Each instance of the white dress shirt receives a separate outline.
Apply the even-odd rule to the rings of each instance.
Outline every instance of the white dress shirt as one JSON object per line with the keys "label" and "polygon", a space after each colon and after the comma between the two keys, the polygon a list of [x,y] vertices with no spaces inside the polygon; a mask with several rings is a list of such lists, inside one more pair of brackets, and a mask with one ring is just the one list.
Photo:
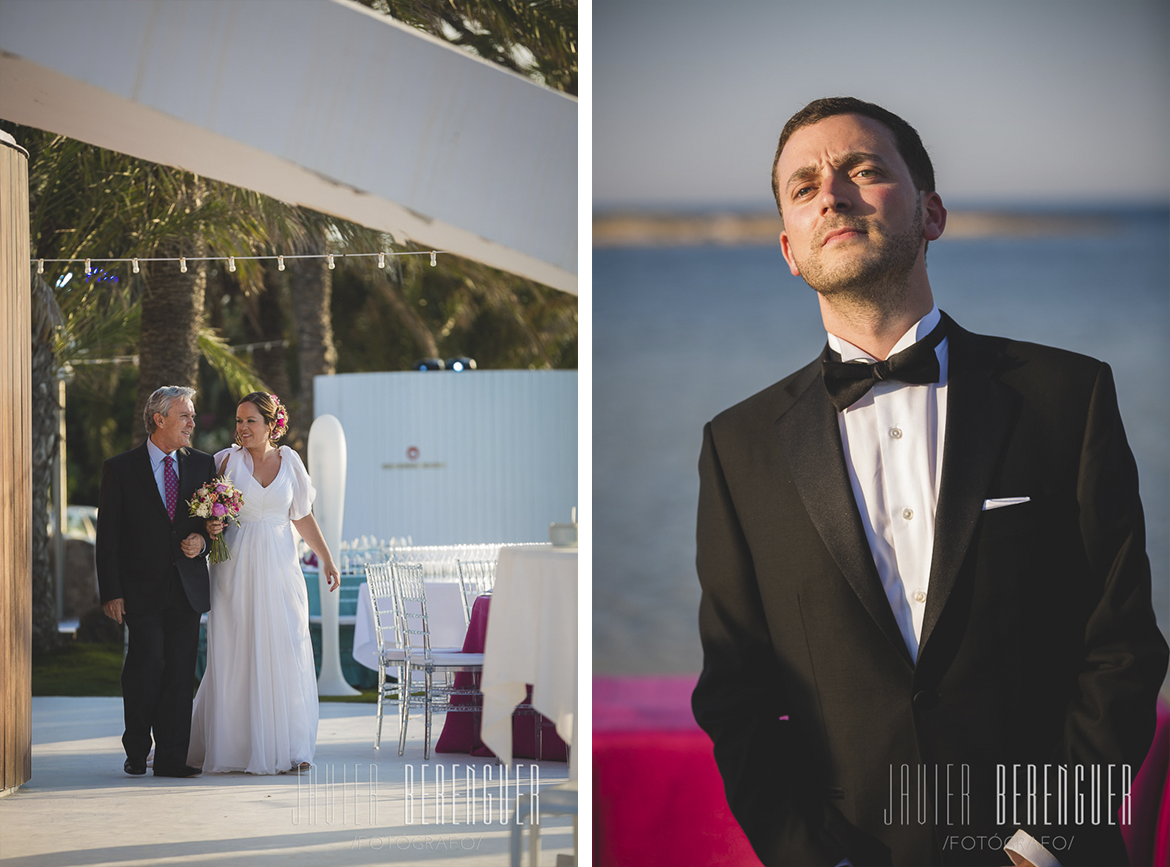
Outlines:
{"label": "white dress shirt", "polygon": [[[174,471],[178,480],[178,469],[177,450],[170,453],[165,453],[148,438],[147,447],[151,462],[152,471],[160,496],[161,502],[166,505],[165,477],[164,473],[165,467],[164,460],[168,455],[172,458]],[[179,504],[176,504],[176,515],[178,515]]]}
{"label": "white dress shirt", "polygon": [[[917,660],[929,581],[946,420],[949,351],[946,337],[934,348],[940,364],[939,383],[913,384],[890,380],[877,382],[869,393],[837,415],[850,480],[871,552],[889,604],[912,659]],[[1060,867],[1058,861],[1021,828],[1004,847],[1014,864],[1019,856],[1027,856],[1036,867]],[[900,352],[927,336],[942,320],[937,305],[898,340],[889,354]],[[879,361],[831,332],[827,344],[846,361]]]}
{"label": "white dress shirt", "polygon": [[[838,415],[849,477],[867,538],[885,593],[912,660],[917,658],[928,587],[946,419],[948,341],[944,338],[935,349],[940,365],[940,382],[929,384],[912,384],[889,380],[876,383],[872,390]],[[900,352],[928,335],[940,323],[941,313],[936,306],[901,337],[889,354]],[[828,334],[828,345],[846,361],[879,361],[836,335]]]}

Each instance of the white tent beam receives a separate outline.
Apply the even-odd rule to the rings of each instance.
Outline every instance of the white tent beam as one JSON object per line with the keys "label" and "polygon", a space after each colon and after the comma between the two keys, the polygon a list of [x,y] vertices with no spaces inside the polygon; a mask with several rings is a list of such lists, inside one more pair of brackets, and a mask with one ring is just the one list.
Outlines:
{"label": "white tent beam", "polygon": [[0,117],[233,184],[391,233],[396,239],[451,252],[568,292],[577,292],[577,102],[345,0],[0,0]]}

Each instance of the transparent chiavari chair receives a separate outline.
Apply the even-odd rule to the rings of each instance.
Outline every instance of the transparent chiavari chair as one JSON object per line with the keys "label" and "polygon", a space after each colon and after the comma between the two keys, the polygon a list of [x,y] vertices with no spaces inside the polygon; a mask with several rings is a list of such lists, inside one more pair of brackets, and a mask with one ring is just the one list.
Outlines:
{"label": "transparent chiavari chair", "polygon": [[[426,594],[422,565],[417,563],[391,563],[390,568],[395,594],[394,600],[399,633],[405,653],[405,679],[400,695],[400,722],[399,755],[404,753],[410,709],[422,705],[425,721],[424,760],[429,760],[432,720],[434,711],[446,712],[479,711],[482,707],[482,694],[478,687],[483,665],[483,654],[433,648],[431,644]],[[459,673],[468,674],[468,678],[455,678]],[[421,679],[421,695],[416,693]]]}
{"label": "transparent chiavari chair", "polygon": [[481,595],[490,592],[493,586],[496,564],[496,560],[456,560],[461,590],[466,625],[470,626],[471,613],[476,598]]}
{"label": "transparent chiavari chair", "polygon": [[[375,748],[380,748],[380,742],[385,702],[392,697],[398,704],[400,732],[403,727],[402,717],[405,710],[402,694],[403,685],[407,683],[406,670],[406,655],[399,629],[390,564],[386,563],[366,564],[365,570],[374,616],[378,655],[378,679],[377,724]],[[396,680],[392,683],[387,676],[387,671],[391,666],[396,670]]]}

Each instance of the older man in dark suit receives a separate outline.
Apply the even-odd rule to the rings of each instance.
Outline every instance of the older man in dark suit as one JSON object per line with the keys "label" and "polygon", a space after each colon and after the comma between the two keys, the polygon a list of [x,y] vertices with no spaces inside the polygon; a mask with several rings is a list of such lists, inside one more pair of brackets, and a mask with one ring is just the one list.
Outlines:
{"label": "older man in dark suit", "polygon": [[214,458],[189,446],[195,423],[192,388],[169,386],[154,391],[145,407],[144,420],[149,439],[141,446],[107,460],[103,467],[98,516],[96,560],[101,599],[106,614],[129,628],[129,646],[122,673],[125,723],[125,773],[144,775],[154,733],[154,776],[189,777],[200,772],[186,764],[190,735],[194,675],[201,613],[210,610],[210,590],[205,552],[209,542],[204,520],[189,516],[187,503],[196,490],[214,478]]}
{"label": "older man in dark suit", "polygon": [[883,108],[853,98],[812,102],[785,125],[773,167],[773,187],[785,226],[780,241],[789,268],[815,289],[829,340],[821,359],[718,416],[706,427],[700,465],[697,568],[703,592],[699,618],[705,666],[692,700],[696,718],[711,737],[731,808],[764,864],[944,864],[1125,865],[1126,854],[1117,823],[1126,790],[1152,742],[1156,696],[1167,668],[1167,646],[1154,621],[1136,468],[1125,438],[1108,365],[1074,353],[966,332],[935,306],[925,265],[926,244],[940,237],[947,221],[929,159],[914,128]]}

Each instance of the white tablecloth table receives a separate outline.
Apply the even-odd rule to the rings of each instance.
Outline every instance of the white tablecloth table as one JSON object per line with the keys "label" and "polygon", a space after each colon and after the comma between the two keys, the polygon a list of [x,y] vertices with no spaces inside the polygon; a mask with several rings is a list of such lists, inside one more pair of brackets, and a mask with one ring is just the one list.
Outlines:
{"label": "white tablecloth table", "polygon": [[[460,584],[453,582],[426,582],[427,606],[432,648],[461,648],[466,633]],[[374,616],[368,583],[363,582],[358,589],[352,656],[356,662],[375,671],[379,668]]]}
{"label": "white tablecloth table", "polygon": [[[576,732],[577,688],[577,549],[562,549],[549,546],[500,549],[485,643],[481,688],[484,695],[481,738],[503,763],[512,764],[512,715],[516,705],[525,699],[526,684],[533,685],[532,704],[556,725],[557,734],[572,748]],[[576,777],[576,750],[571,750],[570,777]]]}

